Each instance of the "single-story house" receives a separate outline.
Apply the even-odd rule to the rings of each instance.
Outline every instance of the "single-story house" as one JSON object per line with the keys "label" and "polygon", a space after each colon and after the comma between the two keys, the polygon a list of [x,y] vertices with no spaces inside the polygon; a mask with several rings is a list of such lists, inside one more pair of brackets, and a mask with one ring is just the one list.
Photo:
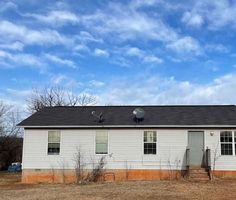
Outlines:
{"label": "single-story house", "polygon": [[46,107],[24,120],[18,125],[24,128],[23,157],[23,168],[22,181],[26,183],[39,182],[73,182],[76,178],[76,170],[78,166],[78,152],[80,156],[80,169],[93,170],[102,157],[105,161],[103,178],[110,180],[156,180],[180,177],[184,175],[198,179],[209,179],[209,175],[213,174],[220,177],[225,176],[236,176],[236,105],[203,105],[185,106],[81,106],[69,107],[65,106],[51,107]]}

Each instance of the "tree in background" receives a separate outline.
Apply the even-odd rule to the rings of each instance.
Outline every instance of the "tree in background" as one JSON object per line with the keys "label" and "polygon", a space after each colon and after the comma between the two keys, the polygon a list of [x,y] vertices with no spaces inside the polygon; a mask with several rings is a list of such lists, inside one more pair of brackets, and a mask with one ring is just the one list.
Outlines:
{"label": "tree in background", "polygon": [[1,100],[0,103],[0,170],[2,169],[6,169],[12,162],[21,161],[22,151],[22,146],[23,142],[22,135],[22,130],[18,127],[16,126],[17,124],[20,120],[20,116],[18,111],[16,110],[11,106],[4,104]]}
{"label": "tree in background", "polygon": [[[8,105],[0,100],[0,169],[6,169],[12,162],[16,162],[21,161],[22,154],[23,138],[23,132],[21,128],[16,126],[21,120],[21,116],[19,111],[12,106]],[[45,107],[62,106],[82,106],[95,105],[97,102],[96,98],[92,95],[84,93],[85,94],[76,95],[71,92],[69,92],[62,88],[58,87],[49,87],[51,88],[46,88],[42,90],[34,89],[27,100],[27,110],[32,114],[40,110]]]}
{"label": "tree in background", "polygon": [[33,113],[39,111],[43,108],[45,107],[62,106],[83,106],[94,105],[98,102],[97,101],[96,97],[92,95],[84,93],[85,94],[76,95],[63,89],[64,88],[56,87],[49,87],[51,88],[46,88],[42,90],[34,89],[31,94],[27,100],[27,108],[30,113]]}
{"label": "tree in background", "polygon": [[3,126],[5,116],[6,114],[9,110],[9,106],[5,105],[1,100],[0,103],[0,137],[4,135],[4,124]]}

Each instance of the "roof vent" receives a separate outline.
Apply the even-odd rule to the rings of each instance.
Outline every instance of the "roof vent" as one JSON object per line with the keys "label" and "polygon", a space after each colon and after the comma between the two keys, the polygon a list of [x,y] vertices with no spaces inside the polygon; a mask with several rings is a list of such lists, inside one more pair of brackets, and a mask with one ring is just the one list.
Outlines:
{"label": "roof vent", "polygon": [[97,118],[99,123],[103,122],[103,113],[101,112],[98,116],[95,111],[92,111],[91,113],[93,116]]}
{"label": "roof vent", "polygon": [[135,108],[133,112],[134,118],[136,122],[142,121],[144,119],[145,111],[141,108]]}

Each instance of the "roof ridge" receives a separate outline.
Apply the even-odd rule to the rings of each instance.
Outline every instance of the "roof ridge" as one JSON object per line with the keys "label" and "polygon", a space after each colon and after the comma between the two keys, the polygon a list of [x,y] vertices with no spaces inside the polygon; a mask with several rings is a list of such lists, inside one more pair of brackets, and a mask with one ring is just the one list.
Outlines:
{"label": "roof ridge", "polygon": [[88,107],[92,108],[92,107],[96,108],[94,107],[234,107],[236,106],[232,104],[230,105],[231,104],[219,105],[220,104],[216,105],[209,105],[211,104],[207,105],[208,104],[204,105],[200,105],[201,104],[197,105],[100,105],[84,106],[61,106],[43,107],[46,108],[80,108],[84,107],[82,108]]}

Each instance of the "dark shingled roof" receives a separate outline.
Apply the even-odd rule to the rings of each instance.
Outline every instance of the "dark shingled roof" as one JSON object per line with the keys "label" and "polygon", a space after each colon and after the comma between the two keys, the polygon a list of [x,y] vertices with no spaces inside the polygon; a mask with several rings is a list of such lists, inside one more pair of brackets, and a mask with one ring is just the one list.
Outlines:
{"label": "dark shingled roof", "polygon": [[[198,106],[89,106],[83,107],[79,106],[75,107],[62,106],[54,107],[47,107],[29,117],[20,123],[19,126],[33,126],[37,127],[44,126],[87,126],[91,127],[96,126],[134,126],[132,125],[147,126],[151,125],[154,126],[200,126],[209,125],[217,127],[217,126],[236,125],[236,106],[232,105],[200,105]],[[144,120],[138,123],[134,120],[133,111],[136,107],[141,107],[145,112]],[[95,111],[97,115],[102,112],[104,120],[103,122],[99,123],[97,118],[92,115],[92,111]]]}

